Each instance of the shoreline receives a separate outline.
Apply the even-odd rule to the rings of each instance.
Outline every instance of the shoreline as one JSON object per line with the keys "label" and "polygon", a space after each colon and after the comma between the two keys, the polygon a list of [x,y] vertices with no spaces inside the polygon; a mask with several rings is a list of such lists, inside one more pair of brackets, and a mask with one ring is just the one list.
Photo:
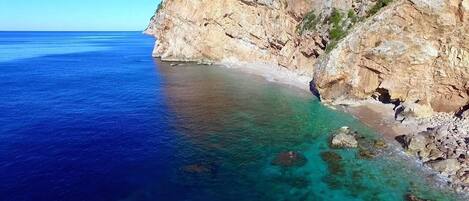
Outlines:
{"label": "shoreline", "polygon": [[[373,130],[384,139],[384,141],[395,149],[402,158],[404,160],[408,159],[422,171],[422,173],[428,177],[436,187],[449,190],[458,194],[465,199],[469,199],[469,189],[466,185],[467,180],[465,178],[469,178],[469,173],[462,175],[456,170],[446,171],[452,167],[446,167],[434,166],[433,163],[438,163],[452,158],[448,155],[444,159],[436,158],[432,161],[423,158],[419,153],[425,151],[429,152],[435,150],[426,150],[426,148],[431,146],[435,147],[446,147],[446,144],[434,145],[438,142],[434,137],[431,141],[427,135],[425,147],[421,150],[413,150],[409,146],[397,140],[400,137],[408,137],[410,142],[416,141],[413,137],[428,132],[429,128],[437,130],[440,127],[456,125],[467,124],[465,130],[469,131],[469,117],[458,123],[453,123],[453,116],[449,114],[437,113],[428,118],[418,119],[412,118],[406,119],[401,122],[395,119],[395,112],[393,104],[387,104],[371,99],[359,101],[347,101],[334,105],[322,102],[323,106],[349,114]],[[218,64],[225,67],[238,69],[243,72],[252,74],[264,77],[268,82],[275,82],[299,88],[314,96],[309,87],[310,79],[306,76],[299,75],[294,71],[274,65],[241,62],[240,64],[226,63]],[[469,159],[461,165],[469,165]],[[466,171],[469,172],[469,166]]]}
{"label": "shoreline", "polygon": [[[349,114],[373,130],[378,134],[400,154],[404,157],[410,160],[435,182],[434,185],[442,188],[446,188],[459,194],[465,198],[469,196],[466,189],[457,184],[450,184],[453,178],[449,178],[444,174],[440,173],[436,170],[425,163],[418,155],[410,154],[408,150],[400,143],[395,139],[399,136],[411,136],[426,131],[428,127],[437,126],[441,126],[445,120],[448,121],[448,115],[434,115],[443,119],[436,123],[434,121],[435,117],[420,120],[412,119],[401,122],[394,119],[394,105],[390,104],[385,104],[378,101],[369,99],[361,101],[350,101],[343,104],[332,105],[322,102],[323,106]],[[267,81],[282,84],[300,89],[314,96],[309,88],[309,84],[312,78],[286,68],[281,66],[263,63],[257,63],[233,61],[222,61],[224,62],[212,63],[195,62],[204,65],[214,65],[222,67],[236,69],[242,72],[263,77]],[[187,61],[170,61],[160,60],[164,62],[175,63],[187,63]]]}
{"label": "shoreline", "polygon": [[305,91],[311,93],[309,86],[309,84],[313,78],[305,75],[301,75],[300,72],[296,72],[281,66],[272,64],[264,63],[241,62],[241,61],[224,60],[224,61],[215,64],[228,68],[237,69],[245,73],[256,75],[263,77],[266,81],[279,83],[287,85],[292,86]]}

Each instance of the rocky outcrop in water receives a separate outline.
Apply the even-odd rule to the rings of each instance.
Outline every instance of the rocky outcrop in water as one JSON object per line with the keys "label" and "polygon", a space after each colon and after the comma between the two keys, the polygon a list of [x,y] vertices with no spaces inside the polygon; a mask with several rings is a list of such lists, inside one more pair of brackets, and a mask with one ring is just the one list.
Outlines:
{"label": "rocky outcrop in water", "polygon": [[353,133],[349,127],[343,127],[339,129],[336,134],[333,135],[331,142],[331,146],[335,148],[357,148],[358,146],[358,142],[355,138],[355,137]]}

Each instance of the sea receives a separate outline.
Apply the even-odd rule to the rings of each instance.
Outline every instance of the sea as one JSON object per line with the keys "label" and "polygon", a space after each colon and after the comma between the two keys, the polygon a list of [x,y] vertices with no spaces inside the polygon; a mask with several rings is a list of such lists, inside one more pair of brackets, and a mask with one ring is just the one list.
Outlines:
{"label": "sea", "polygon": [[[194,63],[171,63],[163,62],[151,56],[155,39],[140,32],[0,32],[0,201],[273,201],[392,201],[405,200],[411,194],[423,199],[436,200],[464,200],[447,188],[442,181],[411,157],[406,156],[393,142],[385,148],[368,151],[374,146],[367,146],[357,149],[334,149],[329,144],[332,135],[341,127],[347,126],[357,133],[365,144],[379,141],[382,137],[350,115],[324,106],[309,92],[290,86],[268,81],[263,77],[216,65],[201,65]],[[292,164],[280,160],[286,153],[295,156],[298,161]]]}

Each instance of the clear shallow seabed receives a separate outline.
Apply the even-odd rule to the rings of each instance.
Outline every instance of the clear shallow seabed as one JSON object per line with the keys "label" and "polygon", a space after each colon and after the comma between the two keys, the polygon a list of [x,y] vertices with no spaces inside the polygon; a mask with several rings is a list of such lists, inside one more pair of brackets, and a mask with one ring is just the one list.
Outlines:
{"label": "clear shallow seabed", "polygon": [[[148,200],[201,201],[244,200],[248,201],[345,200],[403,200],[404,194],[410,191],[424,198],[436,200],[457,200],[453,193],[433,186],[429,177],[421,173],[421,169],[392,149],[386,154],[371,160],[359,159],[355,150],[331,150],[328,146],[329,133],[343,126],[349,126],[370,138],[377,137],[375,133],[348,115],[324,107],[308,93],[294,88],[269,82],[262,78],[222,67],[188,64],[172,67],[151,58],[153,39],[136,32],[67,32],[0,32],[0,201],[42,200],[79,201],[119,201]],[[305,155],[308,161],[304,167],[282,169],[270,163],[278,153],[289,150],[297,151]],[[326,151],[332,151],[340,155],[343,159],[326,162],[320,156]]]}

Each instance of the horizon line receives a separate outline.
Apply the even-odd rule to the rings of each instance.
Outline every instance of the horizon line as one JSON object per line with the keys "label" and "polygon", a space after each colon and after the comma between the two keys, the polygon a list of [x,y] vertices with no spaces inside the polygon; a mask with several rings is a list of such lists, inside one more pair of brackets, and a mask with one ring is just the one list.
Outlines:
{"label": "horizon line", "polygon": [[143,33],[145,31],[141,30],[0,30],[0,32],[141,32]]}

